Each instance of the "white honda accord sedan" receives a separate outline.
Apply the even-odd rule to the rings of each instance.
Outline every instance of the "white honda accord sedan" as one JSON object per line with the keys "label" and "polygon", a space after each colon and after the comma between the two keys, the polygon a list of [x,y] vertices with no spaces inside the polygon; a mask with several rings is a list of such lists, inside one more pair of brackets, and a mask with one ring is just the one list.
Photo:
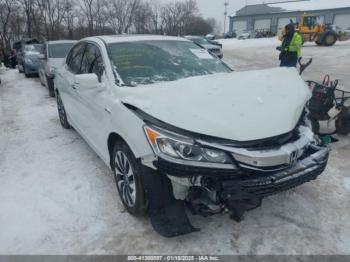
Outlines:
{"label": "white honda accord sedan", "polygon": [[141,36],[106,36],[86,38],[78,42],[68,54],[64,67],[57,70],[55,81],[59,117],[63,128],[73,127],[111,168],[115,174],[116,186],[125,208],[133,215],[148,214],[155,230],[166,238],[189,233],[197,230],[190,222],[186,214],[188,210],[195,214],[206,216],[228,212],[235,221],[241,221],[245,211],[259,207],[263,198],[292,188],[317,178],[325,169],[330,151],[311,131],[305,106],[310,97],[310,91],[295,69],[280,68],[245,72],[235,72],[226,64],[197,45],[183,38],[145,35]]}

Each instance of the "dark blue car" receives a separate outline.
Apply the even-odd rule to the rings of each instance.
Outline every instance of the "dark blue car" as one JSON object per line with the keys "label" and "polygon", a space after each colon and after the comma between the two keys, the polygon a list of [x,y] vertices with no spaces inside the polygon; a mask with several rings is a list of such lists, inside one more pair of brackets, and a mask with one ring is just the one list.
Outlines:
{"label": "dark blue car", "polygon": [[29,45],[25,45],[23,49],[18,56],[18,68],[20,73],[25,73],[25,76],[28,77],[32,75],[37,75],[39,70],[40,62],[40,60],[43,56],[42,52],[43,48],[42,44],[33,44]]}

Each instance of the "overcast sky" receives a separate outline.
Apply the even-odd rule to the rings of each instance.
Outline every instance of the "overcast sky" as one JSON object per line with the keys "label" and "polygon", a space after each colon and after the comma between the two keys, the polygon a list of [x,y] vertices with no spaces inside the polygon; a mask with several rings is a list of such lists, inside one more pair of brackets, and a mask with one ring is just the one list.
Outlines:
{"label": "overcast sky", "polygon": [[[216,19],[221,25],[223,28],[224,20],[224,4],[225,0],[196,0],[200,9],[201,13],[207,18],[211,17]],[[228,9],[228,15],[234,13],[241,8],[245,6],[246,1],[248,5],[253,4],[260,4],[264,2],[267,3],[277,2],[281,2],[284,0],[264,0],[266,1],[260,0],[228,0],[229,4]],[[175,1],[173,0],[166,0],[169,2]]]}

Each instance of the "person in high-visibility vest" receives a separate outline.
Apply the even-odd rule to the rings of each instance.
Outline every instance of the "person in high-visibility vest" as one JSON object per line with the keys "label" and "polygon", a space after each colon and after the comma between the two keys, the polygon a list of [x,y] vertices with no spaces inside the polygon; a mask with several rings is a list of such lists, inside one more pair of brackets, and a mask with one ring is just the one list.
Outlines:
{"label": "person in high-visibility vest", "polygon": [[279,58],[280,62],[281,60],[280,66],[283,67],[296,67],[298,59],[301,57],[301,49],[303,42],[302,38],[299,32],[296,31],[293,23],[291,23],[285,26],[285,33],[283,39],[282,45],[279,49],[281,52]]}

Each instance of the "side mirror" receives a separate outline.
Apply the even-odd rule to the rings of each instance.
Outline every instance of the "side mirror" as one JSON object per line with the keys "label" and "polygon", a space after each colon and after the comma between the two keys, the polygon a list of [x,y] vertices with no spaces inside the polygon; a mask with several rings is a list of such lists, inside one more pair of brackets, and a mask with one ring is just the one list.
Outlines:
{"label": "side mirror", "polygon": [[97,89],[100,83],[96,74],[92,73],[93,74],[84,74],[76,75],[75,77],[75,81],[74,86],[77,87],[81,88],[82,90],[93,89]]}

